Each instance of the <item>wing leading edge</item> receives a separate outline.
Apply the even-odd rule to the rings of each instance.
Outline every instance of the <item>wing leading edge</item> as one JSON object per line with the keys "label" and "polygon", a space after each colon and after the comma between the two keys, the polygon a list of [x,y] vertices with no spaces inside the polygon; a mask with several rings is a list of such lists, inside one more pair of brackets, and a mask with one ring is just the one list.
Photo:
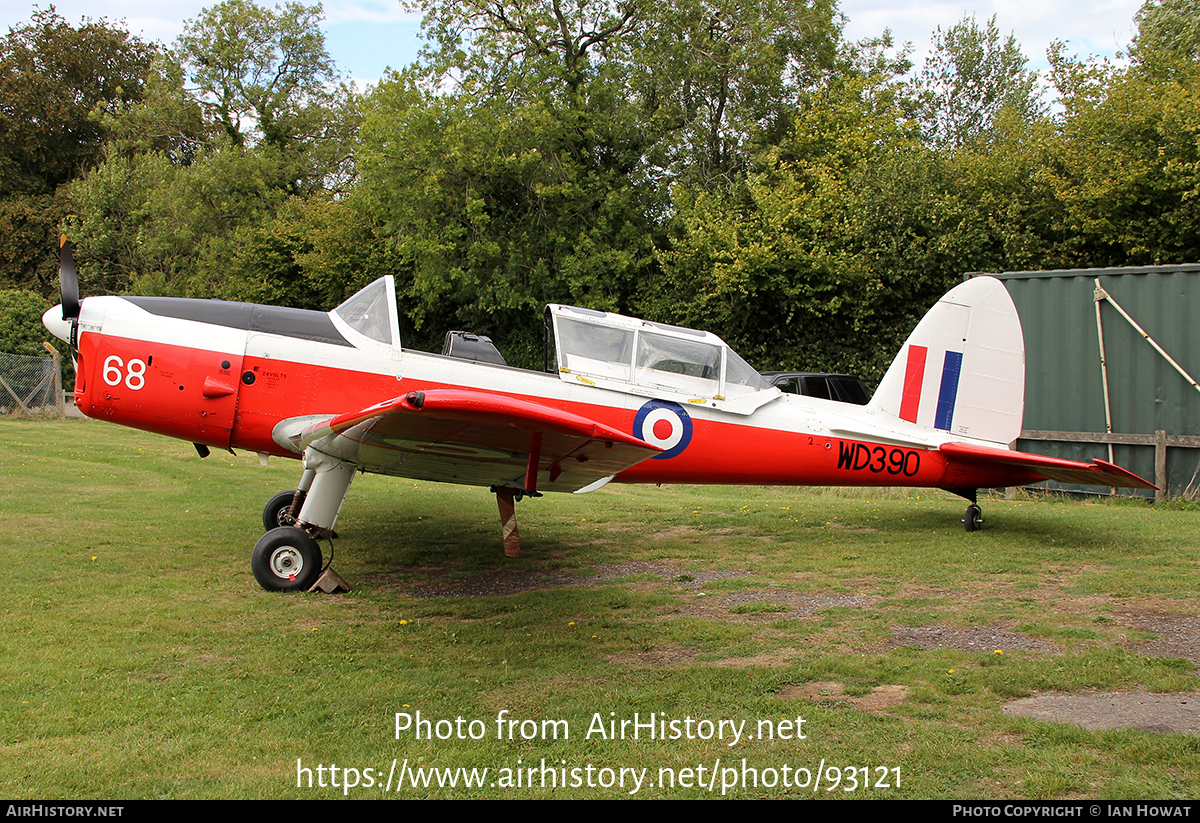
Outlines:
{"label": "wing leading edge", "polygon": [[361,471],[444,482],[543,491],[575,491],[618,473],[662,451],[634,436],[570,412],[522,399],[473,390],[439,389],[420,392],[414,391],[361,410],[314,421],[310,418],[293,422],[308,424],[301,430],[283,434],[291,447],[301,452],[310,445],[357,464]]}
{"label": "wing leading edge", "polygon": [[1107,461],[1095,459],[1085,463],[1025,453],[952,442],[941,445],[939,451],[955,460],[1028,469],[1048,480],[1076,484],[1125,488],[1156,489],[1155,485],[1128,471]]}

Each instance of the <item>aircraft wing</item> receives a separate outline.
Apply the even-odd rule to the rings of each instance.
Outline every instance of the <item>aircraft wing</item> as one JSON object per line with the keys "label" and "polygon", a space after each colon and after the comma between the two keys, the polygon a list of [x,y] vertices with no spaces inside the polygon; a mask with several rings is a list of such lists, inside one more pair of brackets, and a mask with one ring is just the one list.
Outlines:
{"label": "aircraft wing", "polygon": [[1155,485],[1124,469],[1107,461],[1095,459],[1085,463],[1019,452],[953,442],[940,445],[940,451],[951,458],[979,463],[1025,468],[1047,479],[1065,483],[1125,488],[1156,489]]}
{"label": "aircraft wing", "polygon": [[290,421],[278,434],[299,452],[310,445],[358,465],[361,471],[436,481],[543,491],[574,491],[616,474],[662,451],[634,436],[573,413],[531,401],[473,390],[439,389],[406,394],[364,409],[322,419],[303,418]]}

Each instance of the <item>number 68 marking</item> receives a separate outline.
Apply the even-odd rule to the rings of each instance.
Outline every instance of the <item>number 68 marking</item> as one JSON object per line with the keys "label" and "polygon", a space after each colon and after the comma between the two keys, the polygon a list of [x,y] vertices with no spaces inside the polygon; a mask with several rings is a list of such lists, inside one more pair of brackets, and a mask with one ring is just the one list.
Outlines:
{"label": "number 68 marking", "polygon": [[144,387],[146,363],[139,359],[131,359],[127,366],[127,373],[123,375],[121,370],[125,365],[120,357],[111,354],[104,362],[103,371],[103,379],[109,386],[118,386],[124,380],[125,385],[131,390],[140,390]]}

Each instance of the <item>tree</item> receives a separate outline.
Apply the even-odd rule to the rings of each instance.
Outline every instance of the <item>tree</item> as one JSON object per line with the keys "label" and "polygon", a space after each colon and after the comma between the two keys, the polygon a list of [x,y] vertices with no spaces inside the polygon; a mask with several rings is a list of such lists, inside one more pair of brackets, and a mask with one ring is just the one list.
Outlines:
{"label": "tree", "polygon": [[424,3],[423,31],[434,43],[425,53],[425,73],[436,84],[451,74],[462,92],[470,93],[527,95],[535,89],[530,84],[551,81],[546,91],[571,106],[570,92],[579,92],[598,62],[611,62],[614,66],[624,61],[629,52],[629,35],[640,28],[645,14],[634,0],[566,1],[525,0],[449,2],[434,0]]}
{"label": "tree", "polygon": [[230,284],[227,272],[233,235],[239,228],[268,221],[285,200],[290,164],[282,163],[277,154],[249,152],[228,145],[207,151],[187,166],[176,166],[161,152],[112,156],[88,176],[69,187],[74,216],[68,222],[68,235],[79,239],[78,255],[85,291],[129,292],[219,298]]}
{"label": "tree", "polygon": [[58,260],[57,247],[58,225],[64,215],[62,199],[50,194],[18,194],[0,198],[0,288],[28,289],[47,296],[56,291]]}
{"label": "tree", "polygon": [[1065,228],[1066,207],[1059,195],[1054,173],[1062,148],[1061,134],[1056,123],[1046,117],[1030,123],[1009,110],[998,115],[987,144],[964,147],[944,159],[952,182],[943,202],[941,244],[953,253],[961,271],[998,271],[1069,268],[1076,264],[1069,250],[1070,237]]}
{"label": "tree", "polygon": [[353,179],[353,140],[358,120],[357,101],[349,88],[329,86],[335,76],[319,27],[320,9],[292,3],[269,11],[244,0],[227,0],[190,21],[174,52],[163,54],[148,77],[144,99],[105,116],[111,136],[103,163],[71,187],[71,234],[80,239],[80,263],[87,266],[90,288],[180,295],[238,297],[256,290],[243,276],[230,277],[230,263],[239,256],[246,238],[273,222],[292,197],[326,197],[347,191]]}
{"label": "tree", "polygon": [[724,192],[677,191],[681,236],[661,255],[664,275],[643,297],[642,313],[680,324],[715,329],[757,367],[850,370],[876,380],[922,309],[935,300],[962,270],[940,242],[942,202],[950,182],[941,159],[922,146],[914,126],[900,113],[885,77],[858,77],[831,84],[795,115],[791,131],[779,144],[760,154],[744,183]]}
{"label": "tree", "polygon": [[51,10],[37,10],[28,24],[10,30],[0,43],[0,197],[16,194],[51,195],[58,186],[79,175],[99,157],[106,134],[101,122],[92,116],[95,109],[108,110],[140,99],[154,49],[126,32],[86,18],[76,29]]}
{"label": "tree", "polygon": [[60,188],[99,161],[108,131],[96,112],[113,112],[140,99],[144,92],[144,76],[155,50],[140,40],[101,21],[83,21],[77,28],[68,24],[51,9],[35,11],[29,23],[11,29],[0,42],[0,285],[51,294],[55,288],[57,264],[56,230],[65,210]]}
{"label": "tree", "polygon": [[[185,274],[192,270],[209,231],[219,236],[227,232],[219,221],[206,219],[198,201],[197,185],[188,185],[189,174],[195,183],[204,176],[214,145],[214,134],[194,97],[184,87],[184,71],[170,51],[159,54],[147,77],[144,99],[104,114],[102,121],[109,135],[100,164],[64,189],[70,215],[64,222],[77,245],[77,256],[86,275],[80,286],[90,293],[121,293],[132,289],[146,293],[179,294]],[[230,187],[242,181],[229,180]]]}
{"label": "tree", "polygon": [[634,3],[544,3],[528,0],[500,4],[431,2],[424,26],[435,44],[421,68],[382,83],[368,101],[359,159],[362,180],[354,201],[380,226],[397,264],[400,298],[417,334],[433,336],[453,326],[491,335],[504,326],[528,330],[520,340],[504,340],[506,350],[532,366],[538,320],[544,302],[579,302],[611,309],[624,308],[634,284],[652,264],[656,233],[652,218],[663,204],[649,178],[644,153],[653,142],[626,92],[632,39],[642,20]]}
{"label": "tree", "polygon": [[168,51],[157,54],[147,74],[143,97],[139,101],[127,103],[103,113],[99,120],[106,130],[108,137],[103,154],[108,158],[118,155],[130,158],[151,153],[161,153],[172,165],[188,166],[212,143],[213,129],[205,120],[199,101],[185,87],[184,69],[174,54]]}
{"label": "tree", "polygon": [[671,186],[687,179],[701,188],[725,186],[745,174],[747,145],[761,134],[779,126],[802,91],[828,70],[838,37],[830,2],[793,0],[764,5],[735,0],[687,0],[671,5],[649,5],[629,0],[510,0],[506,2],[429,0],[424,27],[432,42],[421,65],[382,84],[369,98],[359,157],[362,179],[352,203],[378,224],[398,273],[402,303],[420,331],[457,327],[490,334],[507,327],[529,329],[525,337],[502,342],[522,362],[533,364],[538,316],[544,302],[567,302],[626,312],[659,270],[657,254],[669,244]]}
{"label": "tree", "polygon": [[[350,208],[345,201],[313,197],[303,199],[292,197],[281,206],[272,220],[241,227],[233,238],[234,254],[227,267],[229,282],[224,291],[226,298],[275,305],[282,305],[326,311],[338,305],[367,284],[389,272],[383,257],[384,253],[364,215]],[[405,333],[405,346],[415,343]]]}
{"label": "tree", "polygon": [[1200,3],[1195,0],[1147,0],[1135,16],[1138,26],[1138,32],[1129,49],[1130,57],[1137,71],[1149,77],[1161,79],[1185,77],[1195,78],[1197,71],[1196,65],[1200,55]]}
{"label": "tree", "polygon": [[334,65],[326,50],[319,24],[323,14],[320,4],[308,7],[293,1],[269,11],[247,0],[226,0],[188,21],[176,47],[199,91],[202,103],[235,146],[259,142],[281,149],[309,135],[328,96],[324,84],[337,80]]}
{"label": "tree", "polygon": [[1080,62],[1065,58],[1060,49],[1052,53],[1053,78],[1062,98],[1065,113],[1046,173],[1062,204],[1061,245],[1075,266],[1122,266],[1194,262],[1200,255],[1200,125],[1200,86],[1184,72],[1155,73],[1139,62],[1127,70],[1094,61]]}
{"label": "tree", "polygon": [[41,322],[41,316],[50,306],[49,302],[39,294],[25,290],[0,290],[0,351],[31,357],[44,356],[43,342],[52,339]]}
{"label": "tree", "polygon": [[1029,122],[1045,113],[1045,106],[1039,99],[1037,73],[1025,68],[1027,61],[1012,33],[1002,41],[994,16],[981,29],[973,17],[965,18],[944,32],[939,26],[933,37],[933,50],[911,87],[908,104],[930,142],[936,146],[950,149],[981,140],[989,133],[1001,111],[1007,109]]}
{"label": "tree", "polygon": [[306,194],[334,187],[345,190],[353,178],[352,143],[359,120],[354,90],[338,82],[336,68],[326,49],[320,23],[323,8],[291,1],[270,11],[248,0],[226,0],[189,21],[175,48],[196,88],[196,98],[232,147],[276,152],[279,157],[292,163],[286,187],[291,194]]}
{"label": "tree", "polygon": [[512,104],[498,97],[482,100],[423,93],[414,82],[399,78],[381,85],[371,97],[359,155],[361,182],[351,202],[369,216],[387,242],[389,258],[396,262],[401,304],[417,330],[460,328],[491,335],[499,326],[527,329],[527,337],[506,343],[506,351],[522,348],[532,366],[537,324],[544,302],[576,302],[615,310],[625,308],[632,289],[653,262],[656,231],[651,218],[659,204],[638,163],[640,157],[609,121],[591,124],[573,109],[559,110],[540,100]]}
{"label": "tree", "polygon": [[709,182],[724,181],[744,170],[743,146],[752,136],[785,128],[789,111],[802,94],[823,82],[836,66],[839,34],[834,3],[829,0],[788,0],[767,4],[737,0],[687,0],[655,6],[624,0],[553,2],[529,0],[447,2],[432,0],[426,4],[425,29],[436,45],[427,53],[428,89],[453,83],[462,93],[528,100],[535,96],[552,108],[591,112],[589,126],[598,119],[624,120],[646,161],[657,168],[656,177],[671,181],[687,177]]}
{"label": "tree", "polygon": [[750,148],[776,142],[788,129],[793,109],[837,73],[849,69],[838,50],[840,43],[835,3],[827,1],[763,3],[744,0],[682,0],[661,10],[640,39],[633,61],[630,90],[637,95],[660,143],[652,157],[671,182],[689,181],[708,188],[727,185],[745,172]]}

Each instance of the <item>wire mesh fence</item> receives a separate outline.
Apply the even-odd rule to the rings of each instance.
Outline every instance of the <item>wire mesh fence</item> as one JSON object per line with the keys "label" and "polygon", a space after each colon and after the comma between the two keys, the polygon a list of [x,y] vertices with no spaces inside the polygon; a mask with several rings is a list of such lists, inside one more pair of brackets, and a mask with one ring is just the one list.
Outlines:
{"label": "wire mesh fence", "polygon": [[62,417],[65,412],[57,354],[50,357],[34,357],[0,352],[0,415],[33,417],[39,415],[51,415]]}

